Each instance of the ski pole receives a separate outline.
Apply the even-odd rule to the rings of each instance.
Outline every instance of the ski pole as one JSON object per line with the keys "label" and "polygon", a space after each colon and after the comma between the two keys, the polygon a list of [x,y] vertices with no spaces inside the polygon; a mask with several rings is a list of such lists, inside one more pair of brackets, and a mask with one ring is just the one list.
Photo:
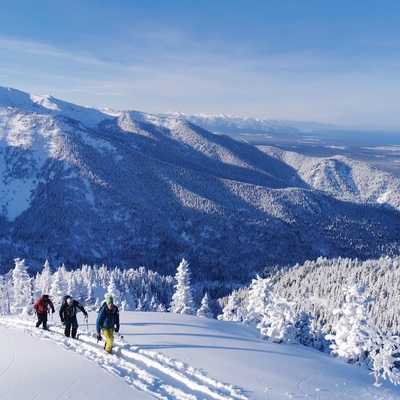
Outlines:
{"label": "ski pole", "polygon": [[122,339],[125,337],[118,332],[114,332]]}
{"label": "ski pole", "polygon": [[88,317],[87,316],[85,317],[87,329],[87,334],[89,335],[88,319]]}

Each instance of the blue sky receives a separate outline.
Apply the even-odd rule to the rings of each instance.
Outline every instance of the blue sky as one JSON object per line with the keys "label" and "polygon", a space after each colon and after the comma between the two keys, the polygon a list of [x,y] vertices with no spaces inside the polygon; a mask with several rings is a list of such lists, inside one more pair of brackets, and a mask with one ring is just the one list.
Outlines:
{"label": "blue sky", "polygon": [[81,105],[152,112],[177,111],[191,113],[228,114],[242,116],[324,122],[341,124],[400,128],[400,0],[368,0],[253,0],[70,0],[66,1],[36,0],[2,0],[0,15],[0,85],[36,94],[46,94]]}

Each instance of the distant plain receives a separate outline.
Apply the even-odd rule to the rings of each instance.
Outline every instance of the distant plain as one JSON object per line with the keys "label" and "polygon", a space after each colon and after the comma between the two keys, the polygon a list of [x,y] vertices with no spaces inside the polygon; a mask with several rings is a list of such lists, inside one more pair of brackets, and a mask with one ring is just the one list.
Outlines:
{"label": "distant plain", "polygon": [[293,151],[307,156],[316,157],[330,157],[336,155],[342,155],[360,161],[368,163],[375,167],[388,172],[396,176],[400,176],[400,132],[396,131],[326,131],[307,133],[302,132],[296,133],[275,133],[270,131],[267,133],[239,133],[227,134],[236,140],[246,142],[258,146],[273,146],[286,151]]}

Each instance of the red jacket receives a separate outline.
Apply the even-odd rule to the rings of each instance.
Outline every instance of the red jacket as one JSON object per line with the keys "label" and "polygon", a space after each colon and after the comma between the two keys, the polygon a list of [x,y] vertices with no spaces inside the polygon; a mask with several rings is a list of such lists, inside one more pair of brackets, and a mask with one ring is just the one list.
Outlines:
{"label": "red jacket", "polygon": [[47,297],[43,299],[43,295],[42,295],[33,306],[34,309],[38,311],[36,312],[40,314],[45,313],[47,313],[49,306],[54,314],[54,310],[55,312],[54,306],[50,299]]}

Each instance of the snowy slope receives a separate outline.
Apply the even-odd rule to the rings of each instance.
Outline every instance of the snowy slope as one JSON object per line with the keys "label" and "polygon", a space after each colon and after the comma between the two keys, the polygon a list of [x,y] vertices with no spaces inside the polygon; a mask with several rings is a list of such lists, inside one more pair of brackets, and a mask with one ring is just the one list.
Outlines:
{"label": "snowy slope", "polygon": [[[121,333],[124,337],[116,342],[116,354],[108,355],[102,349],[102,343],[97,344],[93,334],[87,335],[85,323],[81,322],[79,340],[67,339],[62,336],[60,327],[54,323],[49,332],[34,328],[32,319],[22,320],[18,317],[0,316],[0,343],[2,356],[0,360],[0,398],[6,400],[27,400],[41,398],[48,400],[67,399],[97,400],[101,398],[133,399],[250,399],[259,400],[306,399],[369,399],[392,400],[400,398],[400,389],[385,381],[380,388],[373,386],[374,379],[368,371],[312,349],[299,346],[280,345],[261,340],[256,329],[239,324],[176,314],[161,313],[122,312],[121,317]],[[96,313],[89,313],[89,330],[92,331]]]}

